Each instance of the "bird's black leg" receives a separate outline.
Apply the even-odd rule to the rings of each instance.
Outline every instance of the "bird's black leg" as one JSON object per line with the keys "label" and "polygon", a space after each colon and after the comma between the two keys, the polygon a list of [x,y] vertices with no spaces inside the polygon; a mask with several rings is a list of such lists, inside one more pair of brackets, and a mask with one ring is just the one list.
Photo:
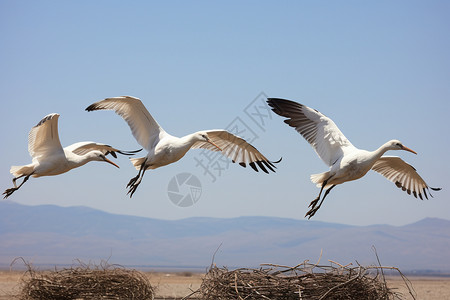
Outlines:
{"label": "bird's black leg", "polygon": [[[28,175],[22,175],[18,177],[13,178],[13,180],[14,188],[10,188],[6,190],[5,191],[3,194],[4,196],[5,194],[4,199],[6,199],[22,186],[29,178],[33,173],[32,173]],[[16,184],[16,180],[25,176],[24,180],[22,182],[18,187]]]}
{"label": "bird's black leg", "polygon": [[322,204],[324,200],[328,194],[336,185],[332,185],[331,187],[326,190],[324,195],[318,206],[316,208],[317,201],[314,205],[306,214],[305,217],[309,216],[308,217],[309,220],[312,216],[314,216],[317,211],[318,211]]}
{"label": "bird's black leg", "polygon": [[138,175],[130,179],[129,183],[127,184],[126,188],[128,188],[133,185],[134,185],[135,182],[139,179],[141,172],[141,170],[139,170]]}
{"label": "bird's black leg", "polygon": [[143,163],[141,165],[139,170],[138,175],[130,179],[130,180],[126,187],[128,188],[129,187],[133,185],[134,185],[134,183],[138,180],[141,175],[141,173],[144,169],[145,164],[147,160],[146,158]]}
{"label": "bird's black leg", "polygon": [[308,207],[308,208],[311,207],[313,209],[316,205],[320,198],[323,190],[326,185],[327,185],[328,179],[324,181],[322,185],[318,196],[312,201],[311,202]]}
{"label": "bird's black leg", "polygon": [[[147,160],[147,158],[141,165],[137,176],[132,178],[127,185],[127,188],[129,188],[127,195],[129,194],[131,198],[134,193],[141,182],[145,172],[146,168],[145,164]],[[142,172],[142,176],[141,174]]]}
{"label": "bird's black leg", "polygon": [[129,194],[131,199],[131,197],[132,197],[137,188],[140,184],[145,173],[145,168],[143,172],[142,173],[142,174],[138,180],[132,184],[129,188],[129,192],[128,190],[127,195]]}
{"label": "bird's black leg", "polygon": [[14,177],[12,180],[14,187],[17,188],[16,180],[26,175],[22,175],[18,177]]}
{"label": "bird's black leg", "polygon": [[316,208],[314,212],[315,213],[321,206],[324,200],[329,193],[336,185],[332,185],[329,189],[326,190],[324,195],[321,201],[317,207]]}

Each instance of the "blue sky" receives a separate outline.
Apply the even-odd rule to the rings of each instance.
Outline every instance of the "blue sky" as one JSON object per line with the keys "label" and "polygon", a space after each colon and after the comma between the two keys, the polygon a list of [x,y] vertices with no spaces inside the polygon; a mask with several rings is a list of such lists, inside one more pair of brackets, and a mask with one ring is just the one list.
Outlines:
{"label": "blue sky", "polygon": [[[167,219],[176,219],[197,216],[226,217],[257,215],[302,219],[309,203],[319,191],[309,180],[310,174],[326,171],[327,167],[302,137],[273,114],[261,128],[248,117],[246,108],[263,93],[268,96],[292,99],[314,108],[331,117],[355,146],[372,151],[393,137],[418,152],[417,156],[407,152],[388,153],[400,156],[415,167],[430,186],[444,187],[430,201],[421,201],[409,196],[378,174],[371,172],[365,178],[339,186],[330,193],[314,220],[362,225],[381,224],[403,225],[428,217],[450,218],[449,188],[450,176],[448,157],[450,140],[447,136],[450,100],[450,4],[446,1],[238,1],[225,2],[187,1],[4,1],[0,2],[0,86],[2,93],[0,180],[3,190],[11,186],[10,166],[30,163],[26,138],[30,129],[44,116],[53,112],[61,113],[59,131],[63,146],[89,140],[106,143],[125,150],[140,149],[125,122],[112,112],[84,112],[86,106],[103,98],[124,95],[139,97],[158,122],[171,134],[181,136],[203,129],[225,128],[238,120],[254,132],[254,147],[273,160],[283,157],[276,174],[265,175],[232,164],[213,181],[196,164],[200,150],[191,151],[178,163],[146,173],[145,179],[132,199],[126,196],[125,184],[137,173],[125,156],[114,161],[121,166],[120,170],[106,164],[94,162],[59,176],[30,179],[10,200],[29,205],[54,204],[65,206],[83,205],[111,212]],[[169,181],[183,171],[197,176],[202,184],[201,199],[192,207],[180,208],[170,202],[167,192]]]}

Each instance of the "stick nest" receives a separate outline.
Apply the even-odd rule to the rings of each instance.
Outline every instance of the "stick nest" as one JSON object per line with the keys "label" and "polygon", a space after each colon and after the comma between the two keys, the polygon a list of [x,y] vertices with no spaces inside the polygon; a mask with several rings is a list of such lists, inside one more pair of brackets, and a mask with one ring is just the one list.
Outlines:
{"label": "stick nest", "polygon": [[79,265],[64,269],[46,272],[36,272],[28,265],[28,272],[29,276],[24,276],[21,293],[18,298],[22,300],[35,300],[40,299],[44,300],[79,299],[154,299],[154,291],[147,277],[142,273],[133,269],[126,269],[120,266],[114,265],[110,265],[104,262],[99,265],[88,264],[84,264],[80,262]]}
{"label": "stick nest", "polygon": [[[320,266],[316,264],[310,264],[306,261],[294,267],[267,264],[258,269],[243,268],[230,271],[226,268],[211,267],[205,277],[199,289],[195,293],[200,295],[199,299],[205,300],[210,299],[220,300],[237,299],[241,300],[264,299],[281,300],[298,299],[358,299],[362,300],[401,299],[401,295],[388,288],[384,278],[383,269],[387,269],[400,271],[396,268],[376,266],[366,267],[359,266],[355,267],[341,265],[334,262],[329,266]],[[410,284],[404,276],[400,273],[409,289]]]}

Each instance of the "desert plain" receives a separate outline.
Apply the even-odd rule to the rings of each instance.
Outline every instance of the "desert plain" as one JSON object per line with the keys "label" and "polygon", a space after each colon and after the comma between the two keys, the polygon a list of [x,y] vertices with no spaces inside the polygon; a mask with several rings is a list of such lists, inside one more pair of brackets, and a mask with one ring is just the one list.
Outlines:
{"label": "desert plain", "polygon": [[[181,299],[199,288],[204,274],[187,272],[175,273],[153,272],[145,272],[152,286],[156,288],[156,299]],[[450,299],[450,277],[423,277],[409,276],[408,279],[411,283],[415,293],[415,299],[426,300],[437,300]],[[20,292],[22,280],[27,276],[24,271],[4,270],[0,270],[0,300],[14,299],[18,299],[17,296]],[[401,277],[387,277],[388,287],[396,289],[403,294],[403,299],[414,299],[409,294],[407,287]],[[196,299],[193,295],[192,299]]]}

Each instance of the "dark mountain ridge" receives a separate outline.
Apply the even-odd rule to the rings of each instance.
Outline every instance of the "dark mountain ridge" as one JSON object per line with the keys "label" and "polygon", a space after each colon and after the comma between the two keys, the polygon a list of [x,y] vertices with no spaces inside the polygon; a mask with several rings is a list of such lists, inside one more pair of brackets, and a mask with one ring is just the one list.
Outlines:
{"label": "dark mountain ridge", "polygon": [[52,205],[26,206],[4,200],[0,205],[0,264],[9,265],[15,257],[30,259],[39,264],[69,264],[75,259],[86,261],[97,261],[111,257],[112,262],[124,265],[169,266],[175,267],[196,266],[204,268],[210,265],[213,254],[220,245],[214,260],[218,265],[255,267],[262,263],[276,263],[286,265],[294,265],[306,259],[316,261],[323,250],[322,263],[330,259],[346,264],[357,261],[362,264],[374,264],[377,260],[371,246],[375,247],[383,265],[396,266],[406,271],[421,270],[450,271],[450,221],[436,218],[426,218],[415,223],[402,226],[376,225],[366,226],[354,226],[322,222],[271,217],[243,217],[226,219],[201,217],[178,220],[164,220],[112,214],[86,207],[61,207]]}

